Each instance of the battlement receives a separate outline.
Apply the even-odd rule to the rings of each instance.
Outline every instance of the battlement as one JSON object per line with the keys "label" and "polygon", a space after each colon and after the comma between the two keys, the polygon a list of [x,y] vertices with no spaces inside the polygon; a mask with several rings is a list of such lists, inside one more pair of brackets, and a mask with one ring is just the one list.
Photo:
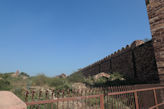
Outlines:
{"label": "battlement", "polygon": [[134,41],[132,44],[129,45],[126,45],[126,47],[123,47],[115,52],[109,55],[102,59],[95,62],[96,63],[91,64],[84,68],[82,69],[88,69],[99,64],[101,64],[101,63],[111,59],[112,58],[122,55],[124,53],[125,53],[130,50],[134,49],[134,48],[139,46],[145,43],[143,42],[145,41],[139,40]]}

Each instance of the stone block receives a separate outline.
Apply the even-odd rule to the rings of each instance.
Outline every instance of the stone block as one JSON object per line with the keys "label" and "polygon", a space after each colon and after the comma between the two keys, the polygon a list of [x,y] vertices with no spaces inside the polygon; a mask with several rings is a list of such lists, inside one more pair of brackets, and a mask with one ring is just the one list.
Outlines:
{"label": "stone block", "polygon": [[27,108],[26,104],[15,95],[11,92],[7,91],[0,91],[0,109],[27,109]]}

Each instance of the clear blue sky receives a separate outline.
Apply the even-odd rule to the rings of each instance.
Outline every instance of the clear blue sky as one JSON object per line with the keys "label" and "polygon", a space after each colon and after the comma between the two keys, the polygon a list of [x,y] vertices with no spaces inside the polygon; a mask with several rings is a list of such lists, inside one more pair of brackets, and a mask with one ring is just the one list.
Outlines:
{"label": "clear blue sky", "polygon": [[86,66],[100,59],[101,59],[137,39],[151,38],[151,36],[147,14],[144,0],[0,0],[0,68],[0,72],[9,72],[18,70],[26,72],[31,75],[35,75],[39,73],[44,73],[49,76],[54,76],[63,73],[70,74],[78,69]]}

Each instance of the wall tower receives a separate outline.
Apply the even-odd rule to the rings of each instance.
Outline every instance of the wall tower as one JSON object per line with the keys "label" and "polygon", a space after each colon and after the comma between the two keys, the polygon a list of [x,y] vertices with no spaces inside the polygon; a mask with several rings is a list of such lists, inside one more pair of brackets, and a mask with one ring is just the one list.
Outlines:
{"label": "wall tower", "polygon": [[153,43],[155,55],[157,67],[158,72],[160,81],[162,83],[164,83],[164,0],[146,0],[147,9],[149,20],[152,36]]}

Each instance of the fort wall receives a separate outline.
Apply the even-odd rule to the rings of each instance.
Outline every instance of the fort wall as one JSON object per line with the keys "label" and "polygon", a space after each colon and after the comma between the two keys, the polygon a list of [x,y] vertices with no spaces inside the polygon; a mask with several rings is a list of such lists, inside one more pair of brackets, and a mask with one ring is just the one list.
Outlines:
{"label": "fort wall", "polygon": [[131,45],[127,45],[126,47],[119,50],[113,54],[110,55],[101,60],[98,61],[93,64],[86,67],[80,70],[85,76],[92,76],[99,73],[103,72],[108,73],[112,73],[117,72],[126,76],[132,79],[138,80],[141,81],[148,81],[153,82],[158,81],[158,75],[155,58],[153,46],[152,40],[145,43],[142,41],[136,40],[138,41],[134,41]]}

